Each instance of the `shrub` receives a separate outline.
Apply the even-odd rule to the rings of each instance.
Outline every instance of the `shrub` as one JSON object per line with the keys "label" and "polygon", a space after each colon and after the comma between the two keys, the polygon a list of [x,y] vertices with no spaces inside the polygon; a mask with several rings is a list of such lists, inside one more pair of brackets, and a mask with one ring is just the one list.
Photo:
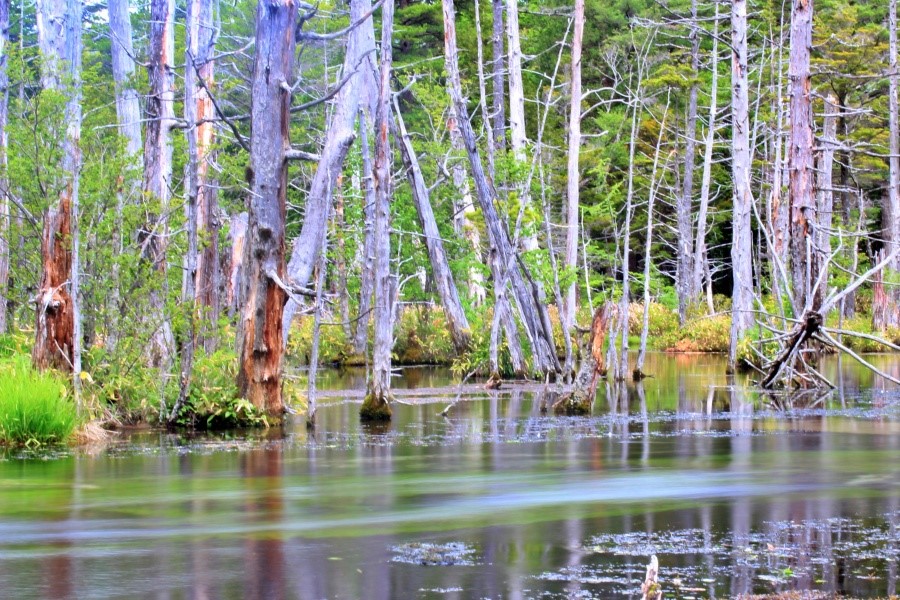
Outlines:
{"label": "shrub", "polygon": [[26,357],[19,356],[0,364],[0,444],[34,446],[64,442],[70,437],[77,423],[76,409],[68,397],[66,383],[58,376],[48,372],[40,373],[34,370]]}
{"label": "shrub", "polygon": [[720,315],[715,317],[700,318],[687,322],[684,327],[674,330],[661,339],[661,346],[668,350],[678,352],[727,352],[729,348],[731,319],[729,315]]}

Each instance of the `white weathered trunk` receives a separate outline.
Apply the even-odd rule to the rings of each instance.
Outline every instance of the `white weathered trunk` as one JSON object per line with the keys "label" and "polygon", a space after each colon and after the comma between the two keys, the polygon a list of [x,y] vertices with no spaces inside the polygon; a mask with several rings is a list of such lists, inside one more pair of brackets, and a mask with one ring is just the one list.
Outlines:
{"label": "white weathered trunk", "polygon": [[[886,255],[894,251],[900,241],[900,121],[900,104],[898,104],[897,25],[897,0],[890,0],[888,18],[889,40],[889,166],[888,201],[885,207],[884,236],[888,244],[884,251]],[[884,323],[877,324],[880,329],[900,326],[900,290],[892,285],[886,295],[887,304],[884,311]],[[891,263],[890,270],[895,273],[900,272],[900,255]]]}
{"label": "white weathered trunk", "polygon": [[128,0],[108,0],[108,9],[111,37],[110,41],[112,73],[115,86],[115,101],[119,133],[126,139],[126,150],[129,156],[137,156],[142,149],[141,126],[141,115],[138,95],[133,85],[135,66],[133,42]]}
{"label": "white weathered trunk", "polygon": [[10,204],[8,193],[7,165],[8,137],[7,129],[8,117],[9,81],[8,68],[9,19],[10,0],[0,0],[0,334],[6,333],[8,328],[7,316],[8,288],[10,257],[9,233],[10,227]]}
{"label": "white weathered trunk", "polygon": [[732,322],[730,340],[729,365],[732,369],[735,365],[738,344],[752,323],[752,309],[753,292],[752,267],[751,215],[752,211],[750,130],[749,119],[747,1],[743,0],[733,0],[731,15],[732,37],[732,156],[733,204],[732,226],[733,236],[731,250],[732,272],[734,280],[732,298]]}
{"label": "white weathered trunk", "polygon": [[492,127],[487,97],[483,45],[483,40],[481,20],[480,4],[479,0],[475,0],[474,6],[476,35],[477,57],[477,67],[479,87],[479,104],[481,108],[482,120],[487,143],[486,148],[486,154],[488,165],[488,170],[492,177],[495,172],[495,149],[494,131]]}
{"label": "white weathered trunk", "polygon": [[707,260],[706,247],[707,219],[710,196],[712,164],[715,139],[716,120],[718,109],[717,105],[718,79],[718,4],[716,4],[713,33],[713,41],[711,69],[710,100],[707,135],[705,141],[703,166],[699,204],[697,218],[696,238],[694,243],[693,274],[693,279],[691,287],[697,294],[703,289],[703,277],[707,271]]}
{"label": "white weathered trunk", "polygon": [[691,67],[695,80],[690,87],[687,119],[685,129],[685,144],[682,187],[676,201],[677,225],[677,240],[676,249],[677,257],[676,280],[679,321],[684,325],[688,306],[696,298],[697,290],[693,285],[694,280],[693,223],[693,187],[696,149],[698,89],[696,79],[699,75],[699,58],[700,48],[698,12],[698,0],[691,0]]}
{"label": "white weathered trunk", "polygon": [[471,339],[471,332],[447,258],[440,232],[431,206],[430,195],[401,114],[398,102],[394,99],[394,114],[397,132],[395,134],[400,146],[400,153],[405,166],[416,210],[424,236],[424,241],[432,269],[433,278],[447,321],[456,352],[461,354],[468,349]]}
{"label": "white weathered trunk", "polygon": [[363,211],[364,225],[360,279],[360,295],[358,309],[358,317],[353,343],[354,352],[361,354],[365,352],[368,338],[368,325],[371,320],[372,297],[374,285],[374,241],[375,195],[371,148],[369,140],[371,114],[367,108],[359,112],[360,147],[362,156],[362,163],[364,187],[364,207]]}
{"label": "white weathered trunk", "polygon": [[[360,69],[338,92],[335,99],[334,110],[324,137],[325,141],[320,160],[307,197],[303,225],[299,236],[294,240],[292,253],[288,266],[288,282],[297,287],[306,287],[309,282],[321,248],[327,225],[325,214],[330,210],[335,183],[342,170],[345,157],[355,137],[354,125],[358,111],[361,87],[364,83],[363,72],[371,66],[368,59],[360,64],[360,58],[366,55],[370,58],[374,50],[374,38],[366,34],[367,30],[372,30],[372,17],[349,32],[342,72],[345,76]],[[350,21],[356,23],[371,10],[371,0],[354,0],[350,6],[351,10]],[[298,307],[292,299],[285,308],[283,329],[286,343],[293,317]]]}
{"label": "white weathered trunk", "polygon": [[[817,197],[817,210],[818,226],[817,245],[826,255],[830,255],[831,243],[831,231],[833,220],[833,208],[834,204],[833,183],[834,152],[837,145],[837,134],[838,100],[834,94],[829,94],[824,100],[824,115],[822,134],[820,140],[819,162],[816,173],[817,181],[816,189]],[[827,279],[824,279],[816,291],[818,297],[817,305],[822,305],[828,293]],[[822,268],[829,268],[823,261]]]}
{"label": "white weathered trunk", "polygon": [[374,331],[371,378],[366,399],[361,410],[361,418],[381,420],[390,417],[390,401],[391,353],[393,341],[392,313],[393,295],[390,266],[390,206],[393,194],[391,149],[389,131],[391,92],[392,50],[394,0],[385,0],[382,13],[381,57],[378,100],[375,121],[375,151],[374,180],[376,201],[375,208],[374,239],[375,264],[374,291],[375,298],[374,315]]}
{"label": "white weathered trunk", "polygon": [[[621,380],[625,378],[628,368],[629,328],[630,288],[630,248],[631,222],[633,211],[634,189],[634,165],[636,144],[638,143],[638,116],[641,90],[639,84],[632,101],[634,105],[632,110],[631,131],[629,146],[629,163],[628,167],[624,230],[622,236],[622,261],[621,265],[622,289],[619,307],[619,352],[618,361],[614,363],[614,379]],[[617,341],[614,337],[611,341],[611,345],[615,346]]]}
{"label": "white weathered trunk", "polygon": [[[492,125],[496,153],[503,152],[506,146],[506,121],[505,98],[506,76],[505,35],[504,12],[504,0],[491,0],[493,21],[492,26],[492,50],[493,54],[492,67]],[[496,172],[490,172],[492,180],[496,177]]]}
{"label": "white weathered trunk", "polygon": [[[581,99],[582,94],[581,65],[582,46],[585,15],[585,0],[575,0],[574,29],[571,57],[571,90],[567,166],[567,206],[565,267],[571,277],[577,269],[578,249],[580,168],[579,164],[581,137]],[[575,322],[576,306],[576,287],[574,277],[565,293],[564,306],[560,308],[561,325],[568,330],[572,330]]]}

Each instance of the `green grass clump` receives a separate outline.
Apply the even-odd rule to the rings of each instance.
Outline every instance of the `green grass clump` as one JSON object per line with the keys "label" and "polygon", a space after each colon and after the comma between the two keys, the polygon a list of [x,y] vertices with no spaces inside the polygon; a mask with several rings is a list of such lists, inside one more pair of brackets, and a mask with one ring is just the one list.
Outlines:
{"label": "green grass clump", "polygon": [[27,358],[19,356],[0,364],[0,445],[35,446],[65,442],[71,435],[77,423],[76,407],[68,397],[66,383],[58,376],[47,372],[41,374],[32,368]]}

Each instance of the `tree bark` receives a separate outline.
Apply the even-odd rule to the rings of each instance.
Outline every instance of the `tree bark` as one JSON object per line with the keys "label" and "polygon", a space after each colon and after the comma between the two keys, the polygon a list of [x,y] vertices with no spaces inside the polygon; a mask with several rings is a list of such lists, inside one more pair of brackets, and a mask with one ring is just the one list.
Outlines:
{"label": "tree bark", "polygon": [[455,349],[460,355],[467,350],[471,341],[471,332],[447,258],[440,232],[432,209],[428,190],[395,97],[394,104],[395,132],[393,136],[399,140],[400,153],[405,166],[418,218],[424,234],[424,240],[432,269],[433,278],[447,321]]}
{"label": "tree bark", "polygon": [[729,351],[729,369],[736,367],[737,347],[752,323],[752,306],[753,296],[751,218],[752,211],[750,130],[749,121],[747,0],[733,0],[731,16],[732,36],[732,175],[734,191],[733,201],[731,257],[733,278],[732,309],[732,320]]}
{"label": "tree bark", "polygon": [[[505,122],[506,118],[505,111],[506,63],[505,47],[504,0],[491,0],[493,17],[492,32],[493,61],[492,68],[492,119],[493,135],[495,146],[495,154],[500,154],[505,150],[506,144]],[[496,173],[491,173],[492,181],[496,179]],[[496,185],[497,181],[492,182]]]}
{"label": "tree bark", "polygon": [[[833,220],[833,209],[834,205],[833,182],[834,153],[837,146],[837,132],[838,102],[834,94],[829,94],[824,100],[824,113],[823,128],[820,143],[819,164],[816,173],[817,181],[817,207],[818,225],[817,246],[826,256],[830,255],[831,247],[831,231]],[[816,291],[816,306],[821,306],[828,295],[828,282],[826,278]],[[823,269],[828,266],[823,264]]]}
{"label": "tree bark", "polygon": [[9,14],[10,4],[9,0],[0,0],[0,334],[7,333],[9,326],[7,320],[8,291],[10,256],[9,234],[10,228],[10,218],[9,183],[7,175],[8,153],[8,135],[7,131],[9,90],[8,61],[9,27]]}
{"label": "tree bark", "polygon": [[[345,76],[359,70],[339,91],[335,100],[334,110],[325,135],[325,142],[317,170],[310,185],[301,233],[294,242],[288,269],[289,282],[296,287],[306,287],[309,282],[321,248],[327,225],[325,215],[330,209],[334,187],[349,148],[355,138],[354,125],[356,121],[363,78],[361,72],[370,67],[371,56],[374,52],[374,39],[367,35],[365,30],[372,29],[372,17],[350,31],[342,71]],[[355,23],[371,10],[371,2],[367,0],[353,0],[350,4],[350,22]],[[286,344],[290,329],[290,325],[298,306],[290,299],[284,313],[285,322],[283,328]]]}
{"label": "tree bark", "polygon": [[242,317],[237,331],[240,359],[237,382],[240,395],[273,417],[280,418],[284,411],[281,380],[283,353],[282,317],[287,295],[282,285],[285,267],[285,223],[287,176],[286,152],[290,146],[289,134],[291,95],[293,76],[297,6],[292,0],[259,0],[256,24],[256,54],[252,76],[250,182],[248,222],[243,267],[245,282],[242,303]]}
{"label": "tree bark", "polygon": [[691,287],[697,295],[702,290],[704,275],[707,271],[707,254],[706,249],[707,219],[710,195],[712,163],[715,140],[718,94],[718,5],[716,3],[713,32],[713,46],[711,56],[712,61],[711,65],[710,102],[707,135],[705,141],[703,167],[697,221],[696,238],[694,244],[694,255],[692,263],[694,269]]}
{"label": "tree bark", "polygon": [[455,12],[453,0],[442,0],[445,35],[445,59],[449,92],[457,114],[459,127],[468,156],[478,199],[484,217],[490,245],[490,265],[494,276],[495,296],[498,292],[497,286],[503,286],[508,279],[513,292],[526,332],[532,345],[534,370],[544,374],[558,373],[561,369],[554,347],[552,333],[546,325],[549,321],[545,307],[537,301],[535,286],[529,287],[525,280],[531,278],[521,261],[516,261],[508,233],[501,220],[494,205],[496,193],[486,177],[468,115],[468,107],[463,96],[459,72],[455,25]]}
{"label": "tree bark", "polygon": [[812,290],[818,277],[821,250],[813,234],[816,226],[814,145],[810,69],[810,51],[812,43],[812,28],[813,0],[792,0],[793,10],[791,25],[789,67],[790,93],[790,255],[794,305],[804,315],[809,309],[816,310]]}
{"label": "tree bark", "polygon": [[[887,256],[900,244],[900,121],[900,105],[898,101],[897,42],[897,0],[890,0],[888,16],[889,48],[889,175],[887,201],[883,211],[883,234],[886,244],[884,251]],[[882,330],[900,327],[900,289],[895,285],[889,284],[883,295],[885,305],[881,310],[873,311],[873,317],[877,314],[883,316],[874,323],[875,329]],[[892,261],[887,273],[900,274],[900,257]]]}
{"label": "tree bark", "polygon": [[171,192],[172,160],[171,130],[174,124],[174,0],[151,0],[150,46],[148,59],[149,93],[146,103],[146,134],[144,148],[144,169],[143,194],[152,203],[159,203],[150,210],[150,219],[139,236],[143,258],[150,263],[158,274],[161,281],[152,286],[149,295],[151,318],[158,320],[151,338],[150,363],[168,370],[174,350],[174,338],[165,305],[165,277],[167,269],[166,258],[168,231],[168,212]]}
{"label": "tree bark", "polygon": [[394,0],[385,0],[382,12],[381,58],[378,102],[375,120],[375,149],[374,182],[376,202],[375,207],[374,240],[375,261],[374,292],[375,298],[374,315],[374,333],[371,377],[367,394],[359,416],[365,420],[389,420],[391,416],[390,398],[391,354],[393,342],[392,311],[392,292],[390,266],[390,208],[392,193],[391,151],[389,133],[391,90],[393,20],[394,12]]}
{"label": "tree bark", "polygon": [[371,147],[369,141],[369,113],[368,108],[359,113],[359,125],[364,187],[364,208],[363,212],[364,222],[363,254],[360,277],[360,296],[358,308],[358,318],[353,345],[354,352],[358,354],[365,354],[368,336],[368,325],[371,320],[372,296],[374,285],[374,238],[375,200],[374,177],[372,164]]}
{"label": "tree bark", "polygon": [[697,290],[694,286],[693,219],[693,176],[695,164],[697,127],[698,86],[696,79],[699,75],[700,38],[699,40],[698,0],[691,0],[691,67],[695,80],[691,86],[689,94],[687,119],[685,129],[685,142],[684,167],[681,192],[676,202],[678,240],[677,245],[677,264],[676,273],[679,321],[682,325],[685,323],[688,305],[697,297]]}
{"label": "tree bark", "polygon": [[197,3],[195,32],[192,36],[191,54],[196,78],[202,79],[202,85],[195,87],[192,94],[196,107],[194,114],[196,146],[196,226],[201,243],[196,254],[194,297],[198,305],[203,308],[197,342],[210,354],[217,347],[217,325],[222,308],[220,251],[218,240],[221,227],[216,186],[210,179],[210,167],[215,161],[213,150],[215,139],[214,119],[215,113],[209,90],[214,89],[215,81],[214,73],[215,67],[213,56],[217,35],[215,0],[188,0]]}
{"label": "tree bark", "polygon": [[581,137],[581,99],[582,93],[581,68],[582,48],[585,14],[585,0],[575,0],[574,30],[571,54],[571,90],[567,166],[567,203],[565,267],[572,280],[566,291],[565,301],[561,313],[561,324],[568,330],[572,330],[575,322],[576,308],[576,288],[574,275],[577,269],[578,249],[580,169],[579,164]]}
{"label": "tree bark", "polygon": [[[508,66],[509,114],[510,144],[514,159],[519,165],[525,165],[527,160],[527,137],[525,117],[525,109],[524,86],[522,72],[522,56],[518,15],[518,0],[507,0],[507,22]],[[522,237],[524,250],[529,251],[539,248],[537,238],[530,223],[527,223]],[[517,184],[518,202],[530,206],[531,200],[528,186],[524,181]]]}
{"label": "tree bark", "polygon": [[479,87],[479,104],[481,108],[483,125],[486,138],[486,151],[488,166],[488,171],[492,177],[496,173],[495,164],[496,143],[494,139],[494,131],[491,122],[486,90],[486,84],[481,18],[480,0],[475,0],[474,5],[477,57],[477,67]]}
{"label": "tree bark", "polygon": [[80,317],[78,305],[79,284],[78,243],[79,174],[81,159],[80,143],[81,105],[80,91],[82,6],[79,0],[41,0],[37,5],[39,46],[42,53],[42,84],[45,89],[62,91],[66,96],[65,119],[67,130],[62,144],[61,177],[55,184],[57,198],[45,212],[41,247],[42,271],[36,302],[35,344],[31,355],[35,367],[42,370],[51,367],[74,372],[76,403],[80,402]]}

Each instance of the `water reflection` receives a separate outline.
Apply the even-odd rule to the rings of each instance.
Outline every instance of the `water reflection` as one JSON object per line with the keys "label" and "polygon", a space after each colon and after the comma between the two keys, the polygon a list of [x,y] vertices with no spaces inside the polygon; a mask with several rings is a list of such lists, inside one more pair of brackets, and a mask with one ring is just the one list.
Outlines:
{"label": "water reflection", "polygon": [[[500,598],[634,597],[650,552],[660,556],[664,586],[680,580],[684,594],[714,597],[794,589],[817,589],[860,597],[896,594],[900,479],[900,401],[896,389],[845,363],[828,359],[821,366],[842,387],[813,405],[784,404],[789,413],[774,412],[772,400],[747,390],[741,378],[728,379],[718,358],[650,356],[647,371],[655,376],[640,383],[620,382],[600,386],[592,417],[558,418],[541,410],[554,402],[553,391],[540,385],[490,392],[460,403],[447,418],[437,416],[444,404],[404,397],[391,424],[359,424],[354,400],[323,403],[314,433],[300,426],[274,437],[188,438],[154,434],[92,456],[0,461],[0,588],[7,597],[305,598],[485,597]],[[453,543],[475,549],[475,565],[426,566],[394,561],[399,545]],[[900,369],[894,358],[878,355],[879,368]],[[422,374],[417,385],[448,376]]]}

